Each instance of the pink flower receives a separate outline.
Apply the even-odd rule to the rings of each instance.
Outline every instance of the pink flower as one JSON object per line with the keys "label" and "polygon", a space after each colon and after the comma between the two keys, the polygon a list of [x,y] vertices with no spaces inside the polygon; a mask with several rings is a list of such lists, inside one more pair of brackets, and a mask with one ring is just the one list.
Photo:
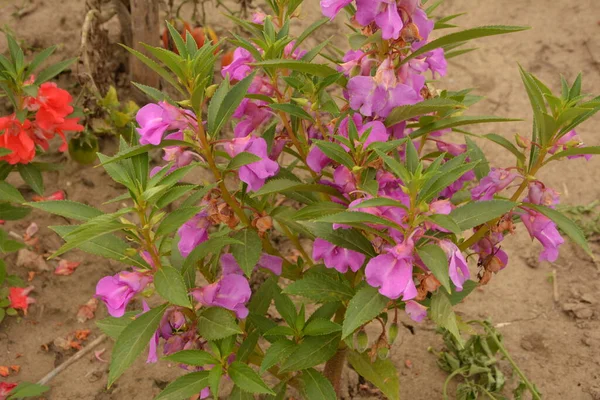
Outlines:
{"label": "pink flower", "polygon": [[247,50],[241,47],[235,49],[233,56],[233,61],[228,65],[222,69],[222,76],[226,77],[228,74],[232,80],[240,81],[246,77],[251,73],[252,67],[248,64],[255,62],[255,60],[251,53]]}
{"label": "pink flower", "polygon": [[439,246],[443,249],[448,258],[449,266],[449,274],[452,281],[456,287],[457,291],[462,291],[464,282],[470,278],[470,273],[467,262],[461,252],[455,244],[449,241],[443,240],[439,242]]}
{"label": "pink flower", "polygon": [[265,23],[264,22],[267,16],[265,13],[259,10],[257,11],[255,11],[252,15],[252,21],[253,23],[261,25]]}
{"label": "pink flower", "polygon": [[[443,200],[437,200],[432,202],[429,206],[429,210],[425,215],[449,215],[453,208],[451,201],[448,198]],[[440,226],[429,221],[426,221],[425,224],[426,229],[433,229],[438,230],[442,232],[449,232]]]}
{"label": "pink flower", "polygon": [[[279,257],[278,257],[263,253],[260,258],[256,267],[260,267],[268,270],[279,276],[282,272],[283,260]],[[221,256],[220,260],[222,269],[222,275],[225,276],[231,274],[244,275],[244,273],[235,259],[233,255],[229,253],[226,253]]]}
{"label": "pink flower", "polygon": [[352,2],[352,0],[321,0],[320,3],[323,15],[333,20],[340,11],[346,6]]}
{"label": "pink flower", "polygon": [[364,52],[360,50],[349,50],[344,56],[342,60],[343,62],[338,66],[338,71],[343,72],[347,76],[365,75],[369,75],[372,62],[376,61],[366,56]]}
{"label": "pink flower", "polygon": [[337,246],[322,239],[318,238],[314,241],[313,248],[313,259],[316,261],[323,260],[326,267],[335,269],[341,273],[346,273],[349,268],[354,272],[358,271],[362,266],[365,260],[365,255],[358,252]]}
{"label": "pink flower", "polygon": [[[578,136],[576,131],[573,130],[561,137],[549,151],[550,154],[554,154],[561,151],[567,150],[571,148],[581,148],[585,147],[584,144]],[[569,159],[584,158],[589,161],[593,155],[590,154],[582,154],[578,155],[573,155],[566,157]]]}
{"label": "pink flower", "polygon": [[328,165],[331,163],[331,159],[329,159],[315,144],[310,150],[307,157],[307,164],[314,172],[319,173]]}
{"label": "pink flower", "polygon": [[266,141],[262,138],[256,138],[248,135],[247,137],[234,139],[227,143],[225,149],[228,154],[233,157],[243,152],[249,152],[261,158],[261,160],[241,167],[238,172],[240,180],[248,184],[249,191],[258,191],[264,184],[267,178],[275,176],[279,170],[279,165],[274,161],[268,158]]}
{"label": "pink flower", "polygon": [[[152,337],[149,342],[149,349],[147,358],[146,363],[156,363],[158,360],[157,350],[160,339],[158,329]],[[150,308],[145,300],[142,303],[143,313],[150,311]]]}
{"label": "pink flower", "polygon": [[208,240],[208,230],[211,225],[207,211],[202,211],[193,217],[179,228],[177,232],[180,238],[178,245],[178,249],[183,257],[187,257],[198,245]]}
{"label": "pink flower", "polygon": [[415,301],[411,300],[406,302],[405,309],[407,314],[413,321],[418,322],[422,322],[427,315],[427,309],[428,308]]}
{"label": "pink flower", "polygon": [[412,299],[418,294],[412,277],[414,256],[413,257],[414,245],[412,238],[391,248],[385,253],[380,255],[370,260],[367,265],[365,271],[366,282],[371,286],[380,288],[378,293],[391,299],[396,299],[401,297],[405,301]]}
{"label": "pink flower", "polygon": [[520,216],[531,237],[537,239],[543,246],[543,250],[540,255],[539,260],[553,262],[557,260],[559,252],[558,247],[564,243],[564,240],[558,231],[554,222],[542,214],[532,210],[529,210]]}
{"label": "pink flower", "polygon": [[152,281],[152,277],[148,274],[136,271],[132,272],[123,271],[113,276],[108,276],[99,280],[96,287],[96,297],[100,299],[106,304],[109,314],[114,317],[121,317],[125,312],[126,307],[129,302],[134,296],[142,291]]}
{"label": "pink flower", "polygon": [[347,85],[350,107],[355,110],[360,111],[361,114],[368,117],[375,115],[382,117],[387,117],[393,108],[404,105],[415,104],[423,100],[420,91],[425,81],[424,77],[417,75],[409,75],[405,83],[399,82],[393,65],[391,59],[387,58],[379,67],[375,76],[358,76],[351,78]]}
{"label": "pink flower", "polygon": [[405,26],[398,11],[396,0],[357,0],[357,7],[356,18],[357,22],[364,26],[369,25],[374,22],[382,31],[382,38],[386,40],[391,39],[399,39],[401,30]]}
{"label": "pink flower", "polygon": [[246,278],[240,275],[233,274],[223,276],[219,281],[214,283],[193,291],[192,296],[201,304],[205,306],[215,306],[222,307],[235,312],[238,318],[242,319],[247,317],[249,311],[245,305],[251,296],[251,290],[248,282]]}
{"label": "pink flower", "polygon": [[559,204],[560,198],[559,193],[554,190],[554,189],[546,187],[539,181],[529,183],[529,192],[527,197],[522,201],[538,205],[541,205],[552,208]]}
{"label": "pink flower", "polygon": [[249,99],[244,99],[233,115],[234,118],[239,118],[242,120],[234,127],[234,136],[237,138],[242,138],[247,136],[253,132],[264,123],[273,115],[262,101],[252,101]]}
{"label": "pink flower", "polygon": [[481,180],[478,186],[472,189],[471,192],[473,200],[478,200],[482,201],[487,200],[492,200],[494,195],[504,189],[514,181],[519,175],[509,170],[493,168],[488,175]]}
{"label": "pink flower", "polygon": [[136,120],[140,126],[137,130],[140,135],[140,144],[146,144],[159,145],[167,131],[179,131],[195,124],[195,117],[191,111],[181,109],[165,102],[161,102],[157,104],[148,104],[140,109],[136,116]]}

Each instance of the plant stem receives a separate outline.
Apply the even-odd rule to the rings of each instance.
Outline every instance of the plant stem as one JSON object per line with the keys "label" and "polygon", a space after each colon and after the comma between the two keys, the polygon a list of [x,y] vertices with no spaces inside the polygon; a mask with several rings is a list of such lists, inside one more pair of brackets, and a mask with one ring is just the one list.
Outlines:
{"label": "plant stem", "polygon": [[455,376],[467,371],[468,369],[467,367],[463,367],[461,368],[456,370],[451,373],[447,378],[444,383],[443,388],[443,398],[444,400],[448,400],[447,389],[448,385]]}
{"label": "plant stem", "polygon": [[339,348],[335,355],[330,359],[327,362],[324,369],[323,374],[331,383],[335,391],[337,398],[340,398],[341,390],[341,381],[342,375],[346,362],[346,356],[347,348],[345,347],[343,348]]}
{"label": "plant stem", "polygon": [[504,356],[508,360],[512,367],[517,373],[532,395],[533,400],[541,400],[541,396],[533,384],[531,383],[512,358],[502,343],[498,338],[496,334],[486,323],[479,321],[470,321],[469,324],[475,323],[482,326],[487,333],[491,336],[497,346],[499,350]]}

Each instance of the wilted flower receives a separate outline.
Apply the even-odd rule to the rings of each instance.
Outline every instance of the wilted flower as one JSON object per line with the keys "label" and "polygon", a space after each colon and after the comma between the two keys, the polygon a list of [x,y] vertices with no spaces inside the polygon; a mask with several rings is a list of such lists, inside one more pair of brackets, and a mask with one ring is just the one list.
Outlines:
{"label": "wilted flower", "polygon": [[406,313],[408,314],[410,318],[416,322],[422,322],[427,315],[427,307],[426,307],[415,301],[410,300],[406,302],[405,309]]}
{"label": "wilted flower", "polygon": [[551,188],[545,187],[540,181],[536,181],[529,184],[529,192],[527,197],[522,201],[538,205],[540,205],[552,208],[559,204],[560,200],[560,196],[558,192]]}
{"label": "wilted flower", "polygon": [[9,292],[8,299],[10,303],[10,307],[14,309],[18,309],[23,310],[24,314],[27,314],[28,306],[31,304],[35,303],[35,300],[27,295],[34,289],[33,285],[25,288],[15,287],[10,287]]}
{"label": "wilted flower", "polygon": [[514,181],[518,176],[518,174],[509,170],[493,168],[490,172],[489,175],[480,180],[479,185],[471,190],[473,200],[492,200],[494,195],[504,189]]}

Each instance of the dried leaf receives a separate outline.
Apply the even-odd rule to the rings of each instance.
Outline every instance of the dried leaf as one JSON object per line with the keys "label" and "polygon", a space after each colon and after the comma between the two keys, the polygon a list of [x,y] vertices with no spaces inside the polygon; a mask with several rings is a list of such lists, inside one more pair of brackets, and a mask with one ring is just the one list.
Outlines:
{"label": "dried leaf", "polygon": [[63,259],[59,262],[59,263],[54,272],[57,275],[66,276],[71,275],[80,264],[80,262],[70,261]]}
{"label": "dried leaf", "polygon": [[79,307],[77,314],[77,318],[78,322],[82,323],[95,317],[95,312],[97,308],[98,304],[98,300],[96,298],[92,298],[85,304]]}
{"label": "dried leaf", "polygon": [[46,262],[44,258],[40,255],[34,252],[27,249],[21,249],[18,253],[16,263],[17,267],[23,267],[29,269],[34,269],[40,271],[50,271],[51,269]]}

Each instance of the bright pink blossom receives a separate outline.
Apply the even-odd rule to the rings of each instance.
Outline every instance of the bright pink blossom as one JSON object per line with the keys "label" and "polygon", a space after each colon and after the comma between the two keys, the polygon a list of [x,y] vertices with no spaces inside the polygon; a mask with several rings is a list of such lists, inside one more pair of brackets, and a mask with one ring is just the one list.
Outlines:
{"label": "bright pink blossom", "polygon": [[246,318],[249,312],[245,305],[251,297],[251,290],[247,279],[243,276],[235,274],[224,275],[219,281],[214,283],[193,291],[192,296],[201,304],[207,307],[214,306],[222,307],[235,312],[238,318]]}
{"label": "bright pink blossom", "polygon": [[320,3],[323,15],[333,20],[340,11],[346,6],[350,4],[353,0],[321,0]]}
{"label": "bright pink blossom", "polygon": [[427,309],[428,308],[415,301],[411,300],[406,302],[405,309],[407,314],[413,321],[418,322],[422,322],[427,315]]}
{"label": "bright pink blossom", "polygon": [[177,232],[180,239],[178,244],[178,248],[182,256],[186,257],[200,244],[208,240],[208,230],[211,225],[207,211],[202,211],[193,217],[179,228]]}
{"label": "bright pink blossom", "polygon": [[267,178],[275,176],[279,170],[279,165],[268,157],[266,141],[262,138],[257,138],[250,136],[243,138],[237,138],[230,141],[225,145],[225,150],[232,158],[243,152],[248,152],[261,158],[261,160],[240,167],[238,172],[240,180],[247,183],[250,191],[257,191],[263,186]]}
{"label": "bright pink blossom", "polygon": [[389,249],[384,253],[370,260],[367,265],[365,271],[366,282],[371,286],[379,288],[379,293],[391,299],[396,299],[401,297],[405,301],[412,299],[418,294],[412,277],[413,269],[414,255],[413,257],[414,245],[412,239],[408,239],[404,242],[399,244],[394,247]]}
{"label": "bright pink blossom", "polygon": [[132,272],[124,271],[112,276],[108,276],[99,280],[96,287],[96,297],[100,299],[106,304],[109,314],[114,317],[120,317],[124,314],[127,305],[135,295],[143,291],[148,284],[153,280],[149,274],[137,271]]}
{"label": "bright pink blossom", "polygon": [[464,282],[470,278],[470,272],[466,260],[457,246],[453,243],[449,241],[444,240],[439,242],[439,246],[443,249],[448,258],[449,266],[449,274],[452,281],[456,287],[457,291],[462,291]]}
{"label": "bright pink blossom", "polygon": [[140,135],[140,144],[146,144],[159,145],[162,141],[165,134],[169,131],[179,131],[195,125],[195,117],[191,111],[182,109],[165,102],[160,102],[157,104],[147,104],[139,110],[136,116],[136,120],[140,126],[137,130]]}
{"label": "bright pink blossom", "polygon": [[564,241],[557,229],[556,224],[550,219],[537,211],[529,210],[520,216],[531,237],[537,239],[543,246],[543,250],[540,255],[540,261],[548,261],[553,262],[557,260],[559,252],[558,247],[564,243]]}
{"label": "bright pink blossom", "polygon": [[314,241],[313,248],[313,260],[318,261],[323,260],[326,267],[335,269],[341,273],[346,273],[349,269],[355,272],[361,268],[365,260],[365,255],[361,253],[341,247],[337,246],[322,239],[318,238]]}
{"label": "bright pink blossom", "polygon": [[519,175],[513,171],[493,168],[490,172],[488,176],[484,177],[476,187],[471,190],[473,200],[479,200],[483,201],[488,200],[492,200],[494,195],[504,189],[514,181]]}

